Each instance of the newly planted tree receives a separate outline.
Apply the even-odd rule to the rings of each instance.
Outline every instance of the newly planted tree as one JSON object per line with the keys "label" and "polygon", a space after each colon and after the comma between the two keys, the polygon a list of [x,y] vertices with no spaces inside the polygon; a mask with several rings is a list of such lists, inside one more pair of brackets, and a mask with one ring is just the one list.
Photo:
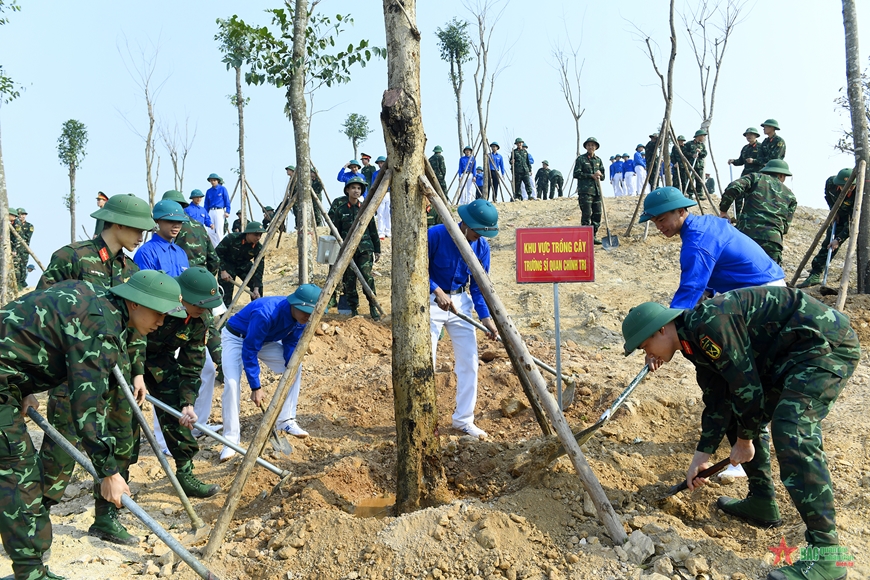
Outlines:
{"label": "newly planted tree", "polygon": [[340,131],[351,141],[353,148],[353,159],[358,159],[358,147],[361,143],[365,142],[367,138],[372,132],[369,126],[367,117],[351,112],[345,120]]}
{"label": "newly planted tree", "polygon": [[191,131],[189,124],[189,118],[186,117],[183,130],[177,121],[171,129],[167,123],[159,126],[159,135],[169,155],[173,168],[174,189],[178,191],[183,191],[183,181],[185,172],[186,162],[196,136],[197,128],[195,124]]}
{"label": "newly planted tree", "polygon": [[454,17],[444,28],[438,28],[436,32],[441,58],[450,65],[449,77],[455,96],[457,112],[456,116],[457,124],[458,150],[462,151],[463,145],[463,119],[461,97],[461,93],[464,81],[463,64],[468,62],[472,59],[471,50],[471,40],[467,30],[469,23],[458,19]]}
{"label": "newly planted tree", "polygon": [[62,131],[57,143],[58,157],[61,164],[68,169],[68,174],[70,182],[70,192],[63,200],[70,213],[71,243],[75,242],[76,218],[76,202],[75,185],[76,173],[86,155],[86,148],[88,137],[86,126],[78,120],[70,119],[63,124]]}

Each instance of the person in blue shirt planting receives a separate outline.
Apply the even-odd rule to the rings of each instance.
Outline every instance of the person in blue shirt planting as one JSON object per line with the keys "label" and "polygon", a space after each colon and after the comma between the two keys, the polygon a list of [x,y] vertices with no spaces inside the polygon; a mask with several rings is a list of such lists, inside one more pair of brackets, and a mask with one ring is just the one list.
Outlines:
{"label": "person in blue shirt planting", "polygon": [[[261,387],[259,361],[263,362],[276,373],[283,373],[296,347],[322,290],[314,284],[303,284],[294,293],[286,297],[264,297],[250,303],[230,319],[221,331],[222,347],[222,363],[225,380],[222,400],[223,434],[226,438],[238,444],[240,440],[240,383],[243,368],[251,391],[250,400],[259,407],[265,402],[265,393]],[[301,439],[309,434],[299,426],[296,420],[296,411],[301,382],[302,366],[300,365],[287,398],[277,419],[276,428]],[[222,462],[231,459],[237,452],[225,446],[219,455]]]}
{"label": "person in blue shirt planting", "polygon": [[[487,433],[474,424],[474,412],[477,396],[478,368],[479,364],[476,333],[474,327],[454,314],[458,312],[470,317],[473,304],[482,325],[489,329],[488,338],[495,339],[497,330],[478,286],[452,238],[442,223],[428,229],[428,244],[430,291],[430,328],[434,366],[439,336],[443,328],[447,330],[453,345],[455,360],[455,372],[457,379],[456,408],[452,418],[452,427],[476,438],[487,438]],[[492,203],[483,199],[478,199],[469,204],[460,206],[458,210],[461,221],[459,227],[485,271],[489,273],[491,252],[487,239],[498,235],[498,211]]]}
{"label": "person in blue shirt planting", "polygon": [[226,234],[225,223],[231,212],[231,205],[230,196],[221,177],[215,173],[211,173],[207,179],[211,187],[206,191],[205,198],[205,208],[209,215],[213,226],[208,232],[214,246],[217,246]]}
{"label": "person in blue shirt planting", "polygon": [[142,269],[160,270],[173,277],[180,276],[182,272],[189,267],[189,262],[186,252],[173,242],[181,230],[182,223],[190,221],[181,205],[175,201],[169,200],[162,200],[154,205],[152,217],[158,225],[151,239],[140,247],[134,256],[134,262]]}

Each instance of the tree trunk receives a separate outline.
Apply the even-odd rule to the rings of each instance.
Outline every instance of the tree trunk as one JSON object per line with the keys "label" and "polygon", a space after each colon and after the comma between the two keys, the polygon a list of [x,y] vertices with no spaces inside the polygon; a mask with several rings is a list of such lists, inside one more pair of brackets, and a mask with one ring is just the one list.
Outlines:
{"label": "tree trunk", "polygon": [[297,182],[297,201],[298,207],[297,216],[301,223],[297,223],[298,257],[299,272],[298,281],[299,285],[309,283],[309,259],[311,220],[311,201],[309,192],[311,188],[309,135],[310,127],[304,88],[307,73],[306,60],[306,39],[305,34],[308,24],[309,16],[307,0],[296,0],[294,13],[293,56],[295,62],[299,63],[293,75],[289,89],[289,99],[292,113],[296,150],[296,174],[302,176]]}
{"label": "tree trunk", "polygon": [[236,100],[238,112],[239,124],[239,184],[240,188],[241,224],[242,231],[244,231],[248,220],[250,216],[246,207],[247,193],[245,165],[244,150],[244,104],[241,83],[241,68],[236,66]]}
{"label": "tree trunk", "polygon": [[384,10],[388,57],[388,89],[383,96],[381,118],[390,167],[393,171],[391,195],[393,233],[392,296],[392,330],[393,336],[392,377],[398,448],[397,468],[396,511],[400,514],[448,500],[445,475],[440,462],[439,444],[435,432],[437,425],[436,394],[429,325],[429,291],[427,231],[425,211],[426,201],[417,181],[424,172],[426,138],[421,120],[420,75],[420,37],[412,23],[416,17],[416,0],[404,0],[404,13],[393,0],[384,0]]}
{"label": "tree trunk", "polygon": [[[857,12],[854,0],[843,0],[843,15],[845,34],[847,77],[847,89],[852,125],[852,130],[855,153],[855,162],[856,168],[860,161],[870,162],[870,143],[868,143],[868,129],[866,115],[866,107],[862,90]],[[864,193],[859,228],[857,254],[857,277],[858,293],[870,293],[870,198],[870,184],[865,180]],[[866,180],[870,180],[870,172],[867,172]]]}
{"label": "tree trunk", "polygon": [[149,127],[145,142],[146,174],[146,179],[149,198],[149,205],[153,208],[156,197],[156,177],[152,179],[152,171],[155,153],[154,140],[154,131],[155,121],[153,105],[146,85],[145,96],[147,109],[149,120]]}
{"label": "tree trunk", "polygon": [[[457,84],[454,84],[454,91],[457,109],[457,126],[458,148],[461,155],[464,147],[462,133],[463,125],[461,99],[461,94],[462,84],[461,82]],[[457,64],[457,74],[461,74],[461,64]]]}
{"label": "tree trunk", "polygon": [[76,215],[75,213],[76,209],[75,186],[76,170],[74,165],[71,165],[69,169],[70,188],[69,201],[71,243],[76,242]]}
{"label": "tree trunk", "polygon": [[7,284],[12,264],[11,258],[10,225],[8,217],[8,199],[4,165],[2,159],[2,145],[0,145],[0,306],[4,305],[9,301],[9,297],[7,293]]}
{"label": "tree trunk", "polygon": [[353,157],[354,161],[359,159],[358,154],[358,146],[356,138],[352,139],[353,151]]}

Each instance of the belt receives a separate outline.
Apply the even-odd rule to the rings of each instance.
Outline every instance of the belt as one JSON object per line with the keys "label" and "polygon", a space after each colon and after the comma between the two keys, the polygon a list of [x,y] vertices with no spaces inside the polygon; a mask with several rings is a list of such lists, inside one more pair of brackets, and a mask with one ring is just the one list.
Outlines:
{"label": "belt", "polygon": [[456,295],[465,293],[467,289],[467,285],[463,285],[463,286],[454,290],[449,291],[448,294],[452,295]]}
{"label": "belt", "polygon": [[245,336],[244,334],[228,325],[226,325],[225,328],[229,333],[233,335],[242,339],[246,337]]}

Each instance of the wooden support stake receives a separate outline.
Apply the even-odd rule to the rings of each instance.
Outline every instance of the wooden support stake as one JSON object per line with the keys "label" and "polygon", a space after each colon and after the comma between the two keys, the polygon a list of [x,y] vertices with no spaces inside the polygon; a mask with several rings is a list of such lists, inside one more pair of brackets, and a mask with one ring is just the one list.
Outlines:
{"label": "wooden support stake", "polygon": [[253,196],[256,201],[263,211],[265,211],[265,207],[259,199],[253,190],[248,181],[246,177],[245,179],[245,183],[247,187],[247,191],[249,191]]}
{"label": "wooden support stake", "polygon": [[[688,161],[680,147],[676,147],[681,159],[686,165],[697,180],[701,182],[703,189],[702,193],[695,192],[696,196],[701,195],[705,195],[710,204],[714,215],[719,215],[719,209],[715,205],[710,194],[706,190],[706,185],[693,165],[688,163]],[[673,127],[669,123],[669,131],[671,139],[676,143],[676,141]],[[700,201],[698,205],[703,216],[703,212]],[[688,184],[685,185],[688,189]]]}
{"label": "wooden support stake", "polygon": [[14,228],[10,226],[10,231],[18,240],[21,245],[26,249],[30,256],[34,259],[44,273],[45,268],[38,258],[21,236]]}
{"label": "wooden support stake", "polygon": [[431,185],[425,177],[421,176],[420,183],[425,193],[441,216],[445,226],[453,239],[465,262],[471,271],[489,307],[492,318],[513,361],[516,355],[515,367],[529,375],[537,392],[538,399],[542,404],[561,442],[567,451],[585,489],[591,498],[599,517],[615,545],[622,545],[628,540],[622,524],[608,500],[600,484],[575,439],[572,432],[555,399],[548,391],[546,384],[525,344],[497,294],[489,277],[477,259],[465,237],[451,217],[448,209],[434,191]]}
{"label": "wooden support stake", "polygon": [[860,220],[865,181],[866,162],[861,160],[858,166],[857,189],[855,195],[856,196],[851,219],[850,234],[846,255],[841,277],[839,292],[836,304],[836,309],[842,312],[845,305],[848,290],[852,259],[856,249],[860,224]]}
{"label": "wooden support stake", "polygon": [[271,433],[292,384],[288,379],[295,376],[324,313],[327,303],[352,259],[355,252],[379,204],[383,199],[389,187],[392,172],[388,169],[381,185],[371,197],[376,203],[364,205],[351,228],[346,243],[340,252],[338,260],[329,274],[309,320],[295,348],[262,420],[244,458],[228,493],[226,502],[215,523],[203,553],[204,559],[209,559],[215,555],[223,542],[241,498],[249,477]]}

